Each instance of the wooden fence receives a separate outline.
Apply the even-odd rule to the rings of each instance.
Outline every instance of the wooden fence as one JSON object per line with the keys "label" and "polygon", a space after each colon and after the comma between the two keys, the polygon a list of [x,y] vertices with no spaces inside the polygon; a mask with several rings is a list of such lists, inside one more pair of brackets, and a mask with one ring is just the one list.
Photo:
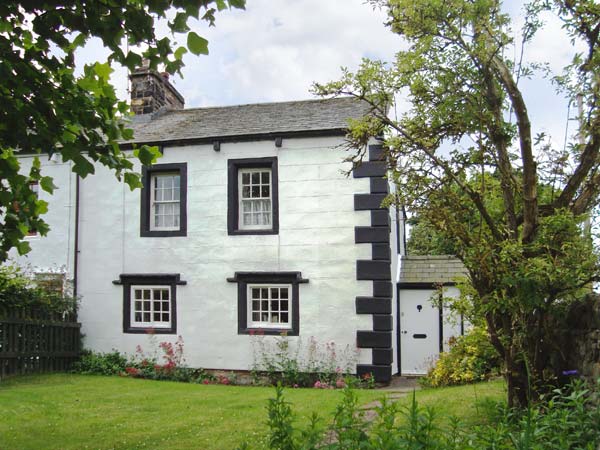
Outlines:
{"label": "wooden fence", "polygon": [[32,309],[4,309],[0,308],[0,379],[10,375],[68,370],[79,357],[81,345],[80,324],[76,322],[76,316],[72,314],[63,315]]}

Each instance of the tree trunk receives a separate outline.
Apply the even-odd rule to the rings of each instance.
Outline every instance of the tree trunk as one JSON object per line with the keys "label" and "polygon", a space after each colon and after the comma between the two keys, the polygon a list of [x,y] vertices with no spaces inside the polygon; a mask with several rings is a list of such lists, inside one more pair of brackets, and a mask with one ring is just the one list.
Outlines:
{"label": "tree trunk", "polygon": [[524,363],[515,359],[515,348],[511,346],[511,349],[506,352],[505,362],[506,368],[506,377],[508,393],[508,404],[509,408],[525,408],[528,406],[530,398],[529,391],[530,391],[529,382],[527,375],[527,369]]}

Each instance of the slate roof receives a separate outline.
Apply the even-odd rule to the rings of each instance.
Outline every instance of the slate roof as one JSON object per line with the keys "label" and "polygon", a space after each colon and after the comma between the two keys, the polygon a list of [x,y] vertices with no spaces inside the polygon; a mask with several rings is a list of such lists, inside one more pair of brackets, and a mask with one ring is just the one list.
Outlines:
{"label": "slate roof", "polygon": [[456,281],[456,277],[462,277],[467,276],[467,272],[461,261],[452,255],[443,255],[441,256],[405,256],[400,258],[400,270],[399,283],[450,283]]}
{"label": "slate roof", "polygon": [[156,143],[183,140],[207,141],[216,140],[232,140],[260,135],[281,135],[297,133],[335,132],[342,133],[348,128],[348,118],[360,118],[369,112],[369,105],[352,97],[340,97],[340,98],[253,104],[218,107],[196,108],[180,110],[163,110],[153,114],[134,116],[129,127],[134,128],[134,143]]}

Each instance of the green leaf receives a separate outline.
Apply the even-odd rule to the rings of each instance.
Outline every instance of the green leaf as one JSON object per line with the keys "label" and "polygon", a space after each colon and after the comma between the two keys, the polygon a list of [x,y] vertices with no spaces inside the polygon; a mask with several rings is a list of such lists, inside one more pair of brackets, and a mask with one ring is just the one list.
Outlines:
{"label": "green leaf", "polygon": [[156,146],[151,146],[143,145],[138,149],[134,151],[134,155],[138,158],[143,165],[150,165],[154,163],[161,155],[159,148]]}
{"label": "green leaf", "polygon": [[208,41],[192,31],[188,33],[187,40],[187,45],[189,49],[193,54],[198,55],[202,54],[207,55],[209,54],[208,47]]}
{"label": "green leaf", "polygon": [[132,191],[136,189],[136,188],[140,188],[144,187],[140,179],[140,175],[136,173],[130,172],[128,172],[124,174],[124,182],[129,185],[129,186]]}
{"label": "green leaf", "polygon": [[53,195],[54,189],[58,188],[57,187],[53,182],[53,178],[48,176],[45,176],[41,178],[40,183],[41,188],[45,191]]}
{"label": "green leaf", "polygon": [[188,51],[185,47],[181,46],[175,50],[174,55],[177,60],[181,60],[184,54]]}
{"label": "green leaf", "polygon": [[94,174],[94,168],[93,164],[88,161],[85,157],[80,154],[73,158],[74,164],[72,170],[83,178],[84,178],[89,174]]}
{"label": "green leaf", "polygon": [[98,77],[102,79],[107,80],[109,79],[110,75],[113,71],[113,69],[111,68],[109,63],[102,63],[96,62],[93,67],[95,72]]}
{"label": "green leaf", "polygon": [[170,27],[173,32],[183,33],[190,30],[187,24],[188,14],[182,12],[178,12],[175,17]]}
{"label": "green leaf", "polygon": [[25,241],[21,241],[16,244],[16,248],[20,256],[26,254],[31,251],[31,248],[29,242]]}
{"label": "green leaf", "polygon": [[218,11],[223,11],[221,10],[227,9],[227,4],[225,0],[216,0],[216,3]]}
{"label": "green leaf", "polygon": [[239,9],[245,9],[245,0],[229,0],[229,5],[232,7]]}

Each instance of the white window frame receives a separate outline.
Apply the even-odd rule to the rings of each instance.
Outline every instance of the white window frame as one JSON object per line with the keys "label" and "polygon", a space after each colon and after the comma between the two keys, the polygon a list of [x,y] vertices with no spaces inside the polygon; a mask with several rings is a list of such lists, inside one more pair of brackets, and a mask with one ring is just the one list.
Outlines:
{"label": "white window frame", "polygon": [[[131,285],[130,290],[130,326],[133,328],[171,328],[173,321],[173,293],[170,285]],[[169,322],[161,321],[154,321],[154,303],[153,294],[154,290],[167,290],[169,293]],[[151,321],[135,321],[135,315],[136,312],[135,305],[136,300],[135,295],[135,289],[150,290],[150,303],[151,307],[150,312]],[[162,310],[159,314],[163,314]]]}
{"label": "white window frame", "polygon": [[[181,229],[181,189],[182,191],[181,182],[181,174],[178,172],[157,172],[150,175],[150,190],[149,225],[150,231],[177,231]],[[179,177],[179,200],[163,201],[165,200],[157,201],[155,199],[155,185],[156,179],[163,177]],[[173,216],[178,218],[179,225],[170,227],[162,226],[155,226],[155,205],[158,204],[176,204],[175,203],[179,205],[178,213]]]}
{"label": "white window frame", "polygon": [[[273,229],[273,175],[271,167],[259,167],[257,168],[242,168],[238,169],[238,230],[269,230]],[[269,197],[262,197],[262,192],[260,197],[253,198],[249,200],[270,200],[269,219],[269,224],[263,225],[245,225],[243,221],[243,216],[244,212],[243,207],[243,189],[244,185],[242,181],[243,179],[243,174],[248,173],[251,179],[253,173],[260,173],[260,185],[262,188],[262,172],[269,172]]]}
{"label": "white window frame", "polygon": [[[293,311],[292,300],[293,293],[291,284],[255,284],[247,284],[247,324],[248,328],[257,329],[263,328],[266,329],[292,329],[293,316],[292,318]],[[279,322],[277,323],[262,321],[253,321],[252,314],[253,311],[252,306],[252,288],[267,288],[269,293],[268,305],[269,309],[268,313],[270,319],[272,314],[271,305],[271,288],[288,288],[288,298],[286,299],[288,303],[288,311],[287,309],[288,319],[287,323],[283,323]],[[263,298],[257,301],[265,301]],[[281,314],[281,310],[280,308],[279,314]]]}

